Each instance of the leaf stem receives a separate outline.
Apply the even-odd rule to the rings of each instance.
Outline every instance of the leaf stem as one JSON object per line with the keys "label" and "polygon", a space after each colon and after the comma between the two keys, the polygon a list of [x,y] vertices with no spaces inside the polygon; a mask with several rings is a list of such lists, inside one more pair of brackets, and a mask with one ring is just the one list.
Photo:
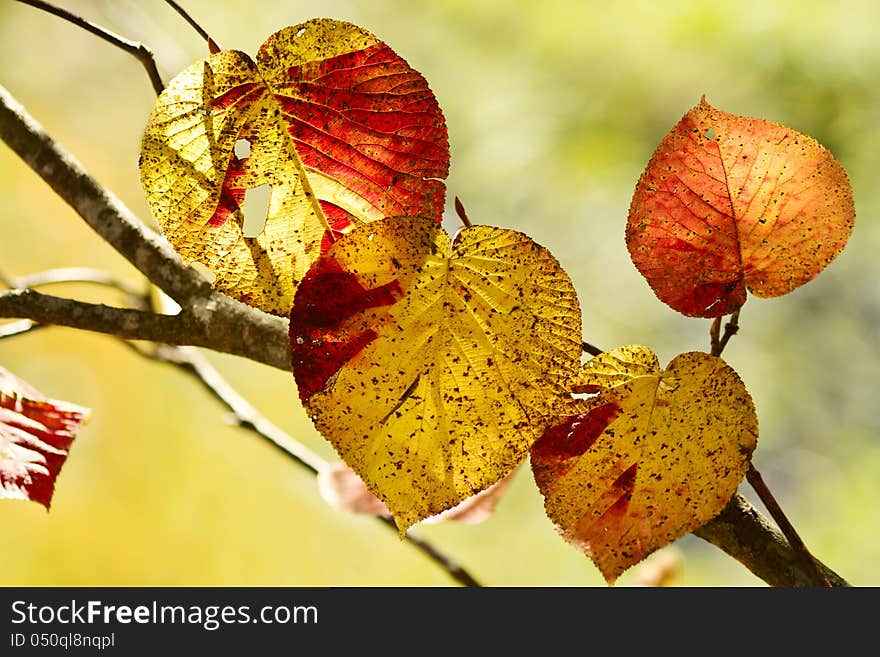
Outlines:
{"label": "leaf stem", "polygon": [[67,10],[53,5],[42,0],[16,0],[21,3],[28,5],[59,17],[83,29],[134,56],[144,67],[157,96],[164,90],[164,84],[158,71],[153,54],[147,47],[140,43],[126,39]]}
{"label": "leaf stem", "polygon": [[462,203],[457,196],[454,199],[454,206],[457,214],[460,219],[465,227],[471,227],[472,224]]}
{"label": "leaf stem", "polygon": [[730,318],[724,327],[723,336],[721,333],[721,316],[715,318],[712,323],[710,330],[711,356],[720,356],[729,341],[739,330],[739,323],[740,307],[731,314]]}
{"label": "leaf stem", "polygon": [[221,50],[221,49],[208,33],[176,2],[173,0],[166,0],[166,3],[174,9],[200,36],[206,40],[210,54],[215,54]]}
{"label": "leaf stem", "polygon": [[593,356],[598,356],[604,353],[603,350],[589,343],[582,341],[582,351],[589,354]]}
{"label": "leaf stem", "polygon": [[813,572],[818,577],[817,581],[823,586],[828,587],[832,586],[826,574],[817,561],[809,551],[797,532],[787,518],[779,504],[755,467],[751,462],[746,476],[749,483],[758,495],[788,541],[799,557],[808,572]]}

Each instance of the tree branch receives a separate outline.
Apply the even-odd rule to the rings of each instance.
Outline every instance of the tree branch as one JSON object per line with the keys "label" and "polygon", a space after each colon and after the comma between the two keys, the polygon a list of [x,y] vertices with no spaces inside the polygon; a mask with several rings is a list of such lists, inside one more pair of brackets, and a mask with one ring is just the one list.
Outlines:
{"label": "tree branch", "polygon": [[[744,497],[736,493],[721,513],[707,524],[693,533],[719,548],[745,566],[758,577],[774,587],[803,587],[826,586],[825,581],[819,580],[815,571],[805,566],[799,552],[789,544],[779,530],[769,524],[751,505]],[[830,585],[837,587],[849,586],[845,580],[822,563],[816,561]]]}
{"label": "tree branch", "polygon": [[239,356],[284,370],[291,370],[287,320],[260,313],[256,314],[249,308],[225,296],[213,294],[206,298],[195,299],[177,315],[165,315],[137,309],[118,308],[47,295],[30,289],[0,292],[0,317],[26,319],[43,324],[50,324],[104,333],[131,340],[144,340],[174,345],[202,346],[217,351]]}

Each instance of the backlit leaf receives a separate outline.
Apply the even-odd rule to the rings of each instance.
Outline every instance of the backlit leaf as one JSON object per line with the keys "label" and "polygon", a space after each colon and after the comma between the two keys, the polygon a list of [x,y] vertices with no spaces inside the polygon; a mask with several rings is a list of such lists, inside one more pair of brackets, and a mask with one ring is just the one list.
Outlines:
{"label": "backlit leaf", "polygon": [[308,273],[298,291],[290,320],[294,373],[302,399],[316,426],[367,485],[390,509],[401,531],[421,520],[441,512],[495,483],[523,460],[567,393],[580,358],[580,310],[572,283],[549,252],[519,232],[478,225],[461,230],[454,241],[429,219],[400,218],[368,224],[339,239]]}
{"label": "backlit leaf", "polygon": [[48,399],[33,388],[4,369],[0,367],[0,499],[18,499],[35,501],[49,509],[57,477],[68,455],[69,449],[78,429],[87,420],[90,410],[64,402]]}
{"label": "backlit leaf", "polygon": [[819,142],[794,130],[768,121],[725,113],[710,106],[705,99],[686,114],[659,145],[637,185],[629,211],[626,240],[633,262],[660,299],[678,311],[690,316],[715,317],[733,312],[745,302],[747,290],[760,297],[780,297],[812,279],[841,252],[852,230],[855,215],[852,192],[845,170]]}
{"label": "backlit leaf", "polygon": [[[317,478],[320,494],[330,506],[337,510],[360,515],[381,516],[392,516],[385,504],[369,490],[358,474],[342,461],[329,463],[319,471]],[[425,519],[422,524],[429,524],[445,522],[459,522],[465,524],[479,524],[489,519],[494,513],[495,507],[505,492],[516,470],[515,470],[488,488],[466,499],[457,505],[439,514]]]}
{"label": "backlit leaf", "polygon": [[[443,115],[424,78],[376,37],[353,24],[318,18],[273,34],[261,47],[255,61],[241,51],[221,51],[187,68],[172,80],[157,102],[145,130],[140,161],[142,181],[153,213],[166,236],[187,264],[197,260],[216,273],[215,288],[269,312],[288,315],[297,283],[324,247],[355,224],[393,216],[423,216],[441,221],[449,159],[447,133]],[[261,193],[269,187],[268,206],[248,208],[256,217],[243,217],[246,196]]]}
{"label": "backlit leaf", "polygon": [[532,447],[531,460],[535,479],[544,497],[547,514],[568,541],[587,553],[610,583],[645,556],[706,523],[722,510],[746,473],[758,434],[757,420],[751,398],[736,373],[719,358],[697,351],[676,356],[662,372],[653,353],[645,347],[623,347],[596,357],[584,365],[574,389],[599,391],[596,397],[575,403],[580,409],[549,430]]}

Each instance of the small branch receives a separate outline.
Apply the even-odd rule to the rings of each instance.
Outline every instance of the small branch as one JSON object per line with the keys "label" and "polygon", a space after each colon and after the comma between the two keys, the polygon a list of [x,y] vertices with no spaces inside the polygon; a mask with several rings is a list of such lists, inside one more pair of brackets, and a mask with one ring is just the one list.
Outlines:
{"label": "small branch", "polygon": [[157,341],[175,341],[175,337],[188,332],[183,328],[184,321],[180,315],[161,315],[140,310],[119,308],[84,302],[43,294],[30,289],[21,290],[17,289],[0,293],[0,317],[18,317],[42,324],[59,325],[115,335],[122,338]]}
{"label": "small branch", "polygon": [[206,40],[210,54],[214,54],[222,50],[211,37],[178,3],[173,0],[166,0],[166,3],[172,7],[200,36]]}
{"label": "small branch", "polygon": [[144,67],[157,96],[164,90],[164,84],[159,74],[153,54],[147,47],[140,43],[126,39],[67,10],[53,5],[42,0],[16,0],[19,2],[36,8],[61,18],[85,30],[135,57]]}
{"label": "small branch", "polygon": [[149,229],[118,199],[89,175],[79,163],[50,136],[4,88],[0,85],[0,138],[15,152],[106,241],[151,281],[181,305],[188,299],[206,293],[210,286],[196,271],[183,265],[179,257],[168,244]]}
{"label": "small branch", "polygon": [[89,303],[43,294],[34,290],[14,290],[0,293],[0,318],[21,318],[44,324],[52,324],[113,335],[125,339],[150,341],[173,345],[199,346],[239,356],[284,370],[291,369],[287,320],[257,312],[221,294],[213,294],[203,299],[194,300],[177,315],[158,314],[138,309],[119,308]]}
{"label": "small branch", "polygon": [[[301,467],[315,475],[327,464],[322,458],[294,439],[262,415],[231,386],[208,360],[194,349],[159,345],[154,353],[135,348],[140,355],[162,362],[172,364],[196,378],[211,395],[232,412],[239,426],[262,437]],[[481,586],[470,573],[423,538],[408,531],[404,539],[446,572],[454,580],[465,586],[472,587]],[[376,518],[397,536],[398,530],[392,519],[380,516]]]}
{"label": "small branch", "polygon": [[806,569],[812,569],[818,578],[818,582],[823,586],[830,587],[831,583],[815,558],[809,551],[797,532],[787,518],[782,509],[761,476],[751,462],[747,474],[747,479],[779,527],[791,546],[797,553]]}
{"label": "small branch", "polygon": [[[737,493],[717,517],[693,533],[699,537],[716,546],[748,568],[751,572],[771,586],[780,587],[802,587],[825,586],[824,582],[818,580],[814,569],[805,567],[800,555],[777,529],[768,523],[749,503],[744,497]],[[846,581],[826,566],[817,562],[828,582],[835,587],[850,586]]]}
{"label": "small branch", "polygon": [[730,318],[725,326],[723,335],[720,334],[721,321],[722,317],[717,317],[713,320],[710,331],[711,354],[714,356],[720,356],[730,339],[738,332],[739,328],[738,322],[741,308],[739,308],[731,314]]}
{"label": "small branch", "polygon": [[466,211],[460,199],[456,196],[454,200],[454,206],[457,214],[460,219],[465,227],[470,227],[473,225],[470,221]]}

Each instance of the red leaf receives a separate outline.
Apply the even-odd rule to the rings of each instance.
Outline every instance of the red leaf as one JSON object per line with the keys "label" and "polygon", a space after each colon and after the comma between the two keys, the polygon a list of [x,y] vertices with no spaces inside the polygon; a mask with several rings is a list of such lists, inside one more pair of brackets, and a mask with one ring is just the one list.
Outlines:
{"label": "red leaf", "polygon": [[686,316],[715,317],[733,312],[745,302],[747,290],[760,297],[780,296],[811,280],[843,249],[854,223],[853,193],[843,167],[816,140],[773,122],[733,115],[715,109],[704,100],[690,111],[661,142],[636,186],[629,213],[626,238],[632,260],[660,299]]}
{"label": "red leaf", "polygon": [[[353,24],[318,18],[274,33],[261,47],[255,59],[239,51],[224,50],[187,68],[173,79],[158,100],[145,131],[140,159],[141,177],[152,212],[184,263],[200,262],[214,271],[216,289],[267,312],[288,315],[297,286],[313,261],[355,225],[400,216],[423,217],[441,223],[449,164],[449,145],[444,116],[425,79],[377,37]],[[248,204],[248,191],[269,188],[268,206]]]}
{"label": "red leaf", "polygon": [[36,501],[49,509],[54,490],[55,481],[68,455],[69,448],[79,428],[88,418],[90,410],[67,403],[49,399],[4,369],[0,367],[0,499],[20,499]]}

